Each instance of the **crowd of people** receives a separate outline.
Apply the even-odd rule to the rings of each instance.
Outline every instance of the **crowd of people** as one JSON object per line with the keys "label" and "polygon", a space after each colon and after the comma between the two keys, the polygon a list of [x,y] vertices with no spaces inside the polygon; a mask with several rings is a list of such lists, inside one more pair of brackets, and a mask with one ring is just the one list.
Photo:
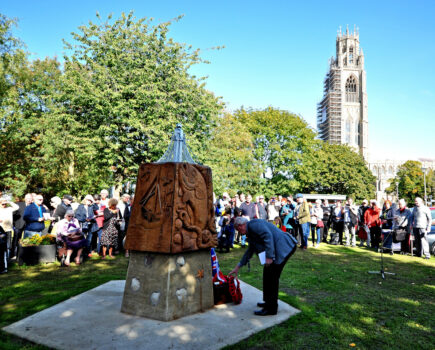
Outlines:
{"label": "crowd of people", "polygon": [[308,249],[311,233],[311,247],[316,248],[323,243],[356,247],[358,237],[360,246],[366,246],[375,250],[391,247],[389,252],[393,253],[392,243],[399,244],[400,253],[404,254],[411,253],[411,249],[416,248],[416,255],[426,259],[430,258],[429,246],[427,240],[427,235],[431,228],[431,214],[429,208],[425,206],[422,199],[417,197],[412,210],[408,208],[404,198],[394,204],[390,195],[380,208],[376,200],[363,200],[359,206],[355,205],[352,198],[348,198],[342,203],[341,199],[329,204],[327,199],[308,202],[301,193],[294,196],[273,196],[266,202],[263,195],[258,195],[254,203],[251,195],[237,194],[231,197],[225,192],[215,202],[216,221],[218,234],[218,248],[221,252],[230,250],[236,242],[245,246],[246,237],[235,229],[234,222],[236,217],[241,216],[249,220],[258,219],[265,220],[273,224],[283,231],[293,236],[298,242],[298,246],[302,249]]}
{"label": "crowd of people", "polygon": [[[1,196],[0,203],[0,273],[7,273],[9,262],[17,258],[18,247],[20,239],[30,238],[36,235],[42,236],[48,234],[55,235],[59,250],[64,256],[62,261],[65,266],[70,266],[71,258],[75,257],[74,261],[78,266],[83,261],[83,257],[99,256],[103,259],[110,259],[123,250],[123,243],[128,226],[134,197],[124,193],[120,199],[110,198],[108,190],[102,190],[99,195],[86,195],[81,203],[77,203],[70,194],[65,195],[61,198],[56,196],[51,198],[49,205],[44,204],[44,196],[33,193],[26,194],[22,200],[18,197],[15,203]],[[129,252],[125,250],[125,254],[128,258]]]}
{"label": "crowd of people", "polygon": [[[404,254],[412,252],[412,243],[416,249],[416,255],[429,259],[430,255],[427,239],[427,235],[431,228],[431,216],[430,211],[418,196],[415,200],[414,207],[411,211],[403,199],[394,204],[390,196],[380,208],[376,200],[363,200],[359,206],[354,204],[352,198],[348,198],[344,203],[338,200],[330,204],[327,199],[308,202],[301,193],[294,196],[273,196],[267,202],[262,194],[254,202],[251,195],[237,194],[231,197],[225,192],[215,202],[216,226],[218,233],[218,248],[220,252],[229,251],[235,243],[246,246],[246,235],[236,229],[234,222],[236,217],[242,217],[248,220],[258,219],[267,221],[295,238],[300,249],[316,248],[323,243],[356,247],[358,237],[360,246],[365,245],[376,250],[389,244],[400,242],[400,251]],[[71,195],[65,195],[61,198],[56,196],[51,198],[49,205],[44,204],[44,198],[41,194],[29,193],[21,200],[11,201],[0,195],[0,273],[6,273],[9,261],[16,258],[19,240],[37,235],[54,234],[65,252],[64,265],[69,266],[73,256],[76,264],[81,264],[83,256],[99,255],[103,259],[112,258],[123,249],[123,241],[127,230],[134,198],[128,194],[123,194],[119,201],[115,198],[109,198],[108,190],[103,190],[97,195],[86,195],[81,203],[77,203]],[[126,257],[130,253],[125,251]]]}

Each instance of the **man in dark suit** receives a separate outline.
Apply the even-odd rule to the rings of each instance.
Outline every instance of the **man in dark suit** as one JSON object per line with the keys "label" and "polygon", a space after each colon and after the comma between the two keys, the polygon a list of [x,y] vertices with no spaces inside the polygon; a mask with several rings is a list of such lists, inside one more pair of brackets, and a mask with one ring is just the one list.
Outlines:
{"label": "man in dark suit", "polygon": [[73,196],[67,194],[63,196],[62,203],[59,205],[57,207],[53,215],[53,216],[57,222],[58,221],[62,220],[65,217],[66,211],[71,210],[72,210],[71,204],[73,200]]}
{"label": "man in dark suit", "polygon": [[274,315],[277,313],[278,305],[278,292],[280,275],[287,261],[297,248],[297,240],[289,234],[284,232],[265,220],[257,219],[249,221],[243,217],[237,217],[234,224],[235,228],[242,234],[246,234],[249,246],[243,257],[230,274],[237,274],[241,266],[246,265],[254,253],[259,254],[265,251],[265,261],[263,273],[263,296],[264,302],[256,304],[263,309],[255,311],[255,314],[259,316]]}

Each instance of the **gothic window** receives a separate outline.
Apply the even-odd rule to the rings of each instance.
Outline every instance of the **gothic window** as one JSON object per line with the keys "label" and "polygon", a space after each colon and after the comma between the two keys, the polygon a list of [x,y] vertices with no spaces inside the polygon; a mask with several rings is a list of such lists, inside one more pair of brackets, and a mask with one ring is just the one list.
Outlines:
{"label": "gothic window", "polygon": [[345,87],[346,97],[346,102],[358,102],[358,89],[356,77],[352,75],[347,79]]}
{"label": "gothic window", "polygon": [[347,58],[345,58],[347,57],[343,58],[343,66],[347,66]]}
{"label": "gothic window", "polygon": [[353,64],[354,56],[354,51],[353,47],[350,47],[349,52],[349,64]]}
{"label": "gothic window", "polygon": [[346,123],[346,143],[349,144],[350,144],[350,134],[351,124],[350,120],[347,120]]}

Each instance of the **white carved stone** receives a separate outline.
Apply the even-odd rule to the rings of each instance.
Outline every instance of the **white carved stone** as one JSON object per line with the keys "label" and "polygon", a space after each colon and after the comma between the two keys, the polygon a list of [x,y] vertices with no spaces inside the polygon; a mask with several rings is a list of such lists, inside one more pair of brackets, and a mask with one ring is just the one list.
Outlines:
{"label": "white carved stone", "polygon": [[131,289],[136,292],[137,291],[140,289],[140,281],[136,278],[132,278],[131,283]]}
{"label": "white carved stone", "polygon": [[151,299],[151,303],[154,307],[155,306],[159,303],[160,293],[161,292],[154,292],[151,294],[150,301]]}

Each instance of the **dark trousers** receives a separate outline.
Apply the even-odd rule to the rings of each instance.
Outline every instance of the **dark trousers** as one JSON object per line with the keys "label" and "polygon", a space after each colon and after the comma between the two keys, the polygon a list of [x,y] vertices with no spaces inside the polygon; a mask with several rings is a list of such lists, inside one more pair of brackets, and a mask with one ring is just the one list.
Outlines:
{"label": "dark trousers", "polygon": [[427,239],[427,233],[425,229],[419,228],[414,228],[416,227],[413,228],[414,240],[415,238],[416,255],[421,257],[425,257],[429,258],[430,256],[429,245]]}
{"label": "dark trousers", "polygon": [[124,229],[123,231],[119,230],[118,233],[118,250],[121,251],[124,249],[123,246],[123,240],[126,234],[126,232]]}
{"label": "dark trousers", "polygon": [[379,248],[380,241],[381,235],[381,228],[377,226],[373,226],[375,227],[370,227],[370,231],[371,245],[372,248]]}
{"label": "dark trousers", "polygon": [[7,271],[8,265],[8,260],[7,235],[3,230],[1,231],[0,232],[0,272]]}
{"label": "dark trousers", "polygon": [[264,265],[263,274],[263,299],[265,303],[265,309],[271,312],[276,312],[278,308],[278,301],[279,279],[282,271],[289,258],[293,255],[297,247],[296,244],[293,249],[287,256],[281,264],[277,264],[273,263],[268,266]]}
{"label": "dark trousers", "polygon": [[401,252],[405,253],[409,253],[410,251],[410,243],[409,245],[410,239],[410,234],[408,233],[407,232],[406,237],[402,242],[401,240]]}
{"label": "dark trousers", "polygon": [[24,230],[24,228],[18,229],[15,228],[14,231],[14,238],[13,236],[11,251],[10,256],[11,258],[18,255],[18,243],[22,236],[22,234]]}
{"label": "dark trousers", "polygon": [[302,226],[299,224],[295,224],[295,238],[297,239],[298,243],[298,245],[302,245],[303,239],[303,233]]}
{"label": "dark trousers", "polygon": [[327,221],[323,220],[324,227],[323,228],[323,242],[325,242],[326,243],[328,238],[329,222],[330,221]]}
{"label": "dark trousers", "polygon": [[343,244],[343,237],[344,223],[343,221],[339,221],[334,223],[334,228],[337,234],[338,234],[339,240],[339,244]]}

